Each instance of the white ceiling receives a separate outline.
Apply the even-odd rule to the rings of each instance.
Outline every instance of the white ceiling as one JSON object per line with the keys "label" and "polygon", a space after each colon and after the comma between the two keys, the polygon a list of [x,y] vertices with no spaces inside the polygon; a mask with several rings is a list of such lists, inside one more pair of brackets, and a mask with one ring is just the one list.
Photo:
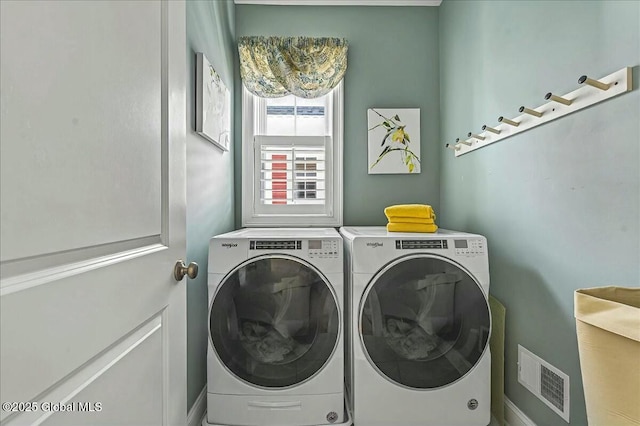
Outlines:
{"label": "white ceiling", "polygon": [[278,5],[283,5],[334,6],[439,6],[443,0],[234,0],[236,4]]}

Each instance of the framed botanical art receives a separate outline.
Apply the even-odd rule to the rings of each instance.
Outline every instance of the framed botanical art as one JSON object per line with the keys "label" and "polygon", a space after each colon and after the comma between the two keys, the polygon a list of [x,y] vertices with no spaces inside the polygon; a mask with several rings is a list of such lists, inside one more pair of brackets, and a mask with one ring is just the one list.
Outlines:
{"label": "framed botanical art", "polygon": [[203,53],[196,53],[196,132],[225,151],[229,151],[230,139],[231,116],[230,105],[230,93],[222,81],[220,77]]}
{"label": "framed botanical art", "polygon": [[417,174],[421,172],[420,161],[420,108],[395,108],[391,109],[377,108],[372,108],[367,111],[368,117],[368,174]]}

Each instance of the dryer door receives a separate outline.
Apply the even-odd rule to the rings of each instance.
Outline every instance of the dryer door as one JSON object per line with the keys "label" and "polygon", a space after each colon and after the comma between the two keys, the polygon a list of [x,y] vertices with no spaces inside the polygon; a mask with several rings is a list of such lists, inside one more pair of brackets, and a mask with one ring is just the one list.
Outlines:
{"label": "dryer door", "polygon": [[413,255],[398,259],[388,265],[376,274],[367,287],[360,305],[359,317],[361,334],[360,339],[370,362],[381,375],[399,385],[415,389],[429,389],[442,387],[455,382],[472,370],[487,348],[490,334],[490,314],[487,297],[476,279],[458,264],[446,258],[433,255]]}
{"label": "dryer door", "polygon": [[296,385],[307,380],[320,371],[330,358],[336,347],[340,330],[337,299],[327,279],[311,265],[298,258],[281,255],[270,255],[251,259],[240,265],[223,279],[214,296],[210,310],[210,338],[215,351],[221,362],[237,377],[252,385],[269,388],[282,388]]}

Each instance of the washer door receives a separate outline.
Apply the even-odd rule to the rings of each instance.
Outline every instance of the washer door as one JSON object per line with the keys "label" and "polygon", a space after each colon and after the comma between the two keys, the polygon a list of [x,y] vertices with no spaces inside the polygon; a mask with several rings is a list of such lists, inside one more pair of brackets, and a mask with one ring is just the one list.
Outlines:
{"label": "washer door", "polygon": [[253,385],[270,388],[278,388],[294,386],[308,379],[320,371],[330,358],[338,342],[339,318],[337,301],[329,283],[313,266],[295,257],[270,255],[252,259],[240,265],[223,279],[214,297],[210,310],[210,332],[211,342],[219,359],[237,377]]}
{"label": "washer door", "polygon": [[415,389],[430,389],[445,386],[455,382],[467,374],[479,360],[487,347],[490,333],[490,313],[487,299],[479,283],[459,265],[445,258],[433,255],[413,255],[396,260],[377,273],[369,284],[364,294],[359,313],[361,341],[369,360],[379,373],[396,384]]}

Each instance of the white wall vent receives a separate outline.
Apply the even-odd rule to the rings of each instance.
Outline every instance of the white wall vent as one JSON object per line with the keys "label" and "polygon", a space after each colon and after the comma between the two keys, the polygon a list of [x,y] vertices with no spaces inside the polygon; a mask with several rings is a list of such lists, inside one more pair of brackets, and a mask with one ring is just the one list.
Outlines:
{"label": "white wall vent", "polygon": [[569,376],[518,344],[518,380],[521,384],[545,403],[550,408],[564,419],[568,424],[569,420],[570,408]]}

